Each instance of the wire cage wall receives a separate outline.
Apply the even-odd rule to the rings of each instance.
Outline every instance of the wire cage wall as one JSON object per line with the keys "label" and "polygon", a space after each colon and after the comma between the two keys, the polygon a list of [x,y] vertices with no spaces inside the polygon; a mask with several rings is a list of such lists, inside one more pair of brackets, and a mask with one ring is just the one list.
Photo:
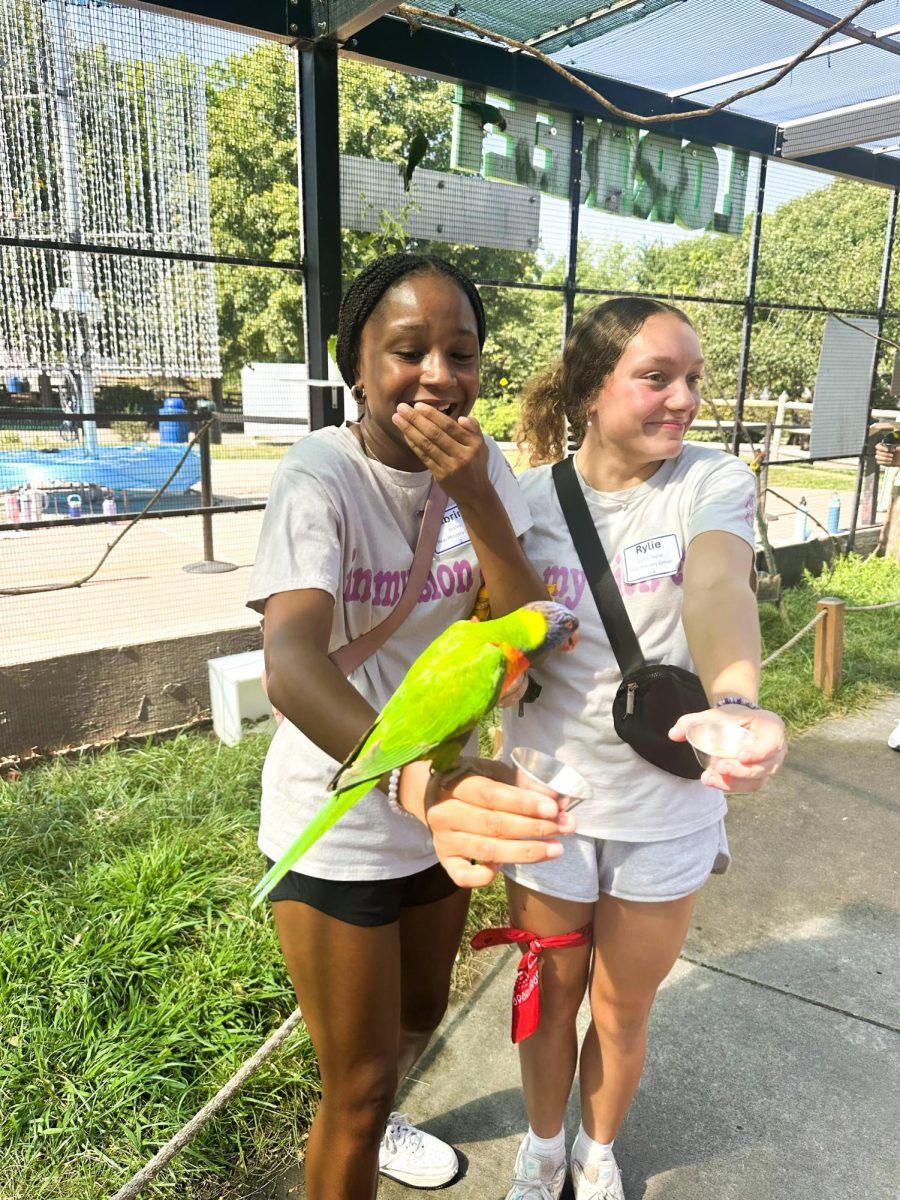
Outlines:
{"label": "wire cage wall", "polygon": [[[0,538],[5,570],[0,596],[0,669],[76,679],[78,655],[118,654],[121,646],[178,643],[163,682],[138,682],[125,671],[115,716],[101,713],[100,693],[56,719],[19,680],[0,701],[0,758],[186,723],[208,714],[204,659],[222,649],[259,646],[258,622],[242,605],[271,475],[287,446],[321,422],[355,418],[356,407],[323,349],[342,286],[373,257],[408,248],[447,257],[473,275],[484,296],[489,326],[476,416],[501,443],[514,438],[518,394],[529,375],[554,358],[577,315],[611,294],[657,295],[682,307],[697,326],[707,357],[706,400],[694,434],[746,455],[767,448],[810,467],[809,423],[827,322],[857,324],[869,340],[900,327],[895,191],[718,144],[600,117],[580,104],[401,68],[347,44],[335,52],[334,123],[303,124],[315,81],[306,48],[121,5],[60,0],[16,0],[3,6],[0,102],[0,414]],[[838,453],[844,530],[877,521],[877,483],[862,454],[870,411],[894,410],[890,354],[858,352],[853,378],[869,370],[851,447]],[[307,259],[323,228],[340,250],[314,288],[304,285],[304,225]],[[790,541],[797,530],[794,510],[770,511],[775,541]],[[832,490],[821,491],[822,521]]]}

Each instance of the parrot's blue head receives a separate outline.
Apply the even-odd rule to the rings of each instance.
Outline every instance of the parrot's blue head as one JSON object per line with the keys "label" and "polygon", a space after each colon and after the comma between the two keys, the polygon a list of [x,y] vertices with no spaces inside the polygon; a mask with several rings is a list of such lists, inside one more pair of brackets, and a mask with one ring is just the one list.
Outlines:
{"label": "parrot's blue head", "polygon": [[553,650],[573,650],[578,640],[578,618],[564,605],[550,600],[529,602],[518,612],[536,614],[543,618],[544,627],[541,637],[536,636],[541,632],[537,622],[533,622],[533,617],[527,622],[534,625],[536,639],[536,643],[529,647],[523,647],[531,661]]}

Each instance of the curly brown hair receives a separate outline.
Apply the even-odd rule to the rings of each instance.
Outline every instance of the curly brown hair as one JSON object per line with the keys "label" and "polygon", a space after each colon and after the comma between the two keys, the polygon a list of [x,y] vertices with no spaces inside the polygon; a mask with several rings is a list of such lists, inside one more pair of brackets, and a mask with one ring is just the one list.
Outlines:
{"label": "curly brown hair", "polygon": [[566,340],[561,358],[527,381],[523,389],[522,404],[516,439],[520,449],[527,452],[530,465],[559,461],[566,455],[568,437],[578,447],[586,435],[588,406],[614,369],[628,344],[651,315],[672,314],[693,327],[687,316],[672,305],[653,299],[629,296],[609,299],[583,314],[573,326]]}

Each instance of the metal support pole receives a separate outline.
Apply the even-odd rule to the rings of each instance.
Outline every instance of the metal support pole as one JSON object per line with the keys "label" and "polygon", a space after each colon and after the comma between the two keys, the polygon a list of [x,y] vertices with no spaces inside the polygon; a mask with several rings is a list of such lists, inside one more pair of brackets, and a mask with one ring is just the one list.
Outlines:
{"label": "metal support pole", "polygon": [[[563,348],[573,324],[577,285],[578,240],[579,232],[584,131],[584,117],[580,114],[573,114],[569,187],[570,209],[570,225],[566,279],[564,285],[564,297],[562,342]],[[573,453],[577,448],[577,444],[572,440],[571,427],[568,431],[568,450]]]}
{"label": "metal support pole", "polygon": [[200,434],[199,445],[201,472],[201,506],[205,510],[201,518],[203,533],[204,561],[209,562],[214,562],[212,518],[211,512],[207,511],[212,507],[213,502],[211,464],[210,435],[209,427]]}
{"label": "metal support pole", "polygon": [[744,304],[744,313],[733,430],[731,452],[738,455],[741,438],[740,427],[744,410],[753,324],[754,320],[759,251],[765,194],[768,158],[761,157],[756,203],[750,241],[747,289]]}
{"label": "metal support pole", "polygon": [[[341,295],[340,185],[339,168],[338,53],[336,43],[321,41],[301,50],[298,105],[300,185],[304,268],[304,303],[308,379],[328,379],[328,338],[336,332]],[[331,388],[309,387],[310,430],[342,423],[343,417],[343,399],[341,386]]]}
{"label": "metal support pole", "polygon": [[213,545],[213,516],[212,511],[214,503],[212,484],[210,434],[211,425],[208,420],[198,439],[201,473],[201,516],[204,560],[183,566],[184,571],[192,573],[218,573],[236,570],[238,565],[215,560]]}
{"label": "metal support pole", "polygon": [[580,219],[584,125],[584,116],[574,113],[572,127],[569,190],[570,206],[570,222],[567,271],[564,287],[564,318],[563,343],[567,337],[573,323],[577,284],[577,269],[579,226]]}
{"label": "metal support pole", "polygon": [[[878,299],[877,320],[879,337],[883,331],[889,292],[893,245],[897,229],[898,207],[900,203],[900,191],[895,189],[890,196],[886,235]],[[848,534],[847,553],[853,552],[860,507],[864,478],[867,472],[867,465],[870,461],[866,453],[868,442],[867,437],[858,464],[855,490],[853,515]],[[879,342],[874,356],[866,421],[867,433],[872,420],[873,397],[882,343]],[[877,468],[870,481],[873,495],[877,500]],[[874,522],[874,512],[870,518]]]}

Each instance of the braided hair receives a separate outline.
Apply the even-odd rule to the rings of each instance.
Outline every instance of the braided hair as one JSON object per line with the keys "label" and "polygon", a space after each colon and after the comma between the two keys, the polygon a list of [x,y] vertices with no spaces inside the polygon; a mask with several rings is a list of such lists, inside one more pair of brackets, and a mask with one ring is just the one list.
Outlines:
{"label": "braided hair", "polygon": [[409,275],[427,273],[444,275],[454,281],[469,299],[476,319],[479,347],[483,349],[486,333],[486,322],[484,308],[479,292],[470,277],[452,264],[440,258],[403,252],[387,255],[372,262],[354,278],[344,295],[340,307],[337,337],[336,360],[342,376],[349,387],[355,386],[362,330],[386,292],[401,279]]}

